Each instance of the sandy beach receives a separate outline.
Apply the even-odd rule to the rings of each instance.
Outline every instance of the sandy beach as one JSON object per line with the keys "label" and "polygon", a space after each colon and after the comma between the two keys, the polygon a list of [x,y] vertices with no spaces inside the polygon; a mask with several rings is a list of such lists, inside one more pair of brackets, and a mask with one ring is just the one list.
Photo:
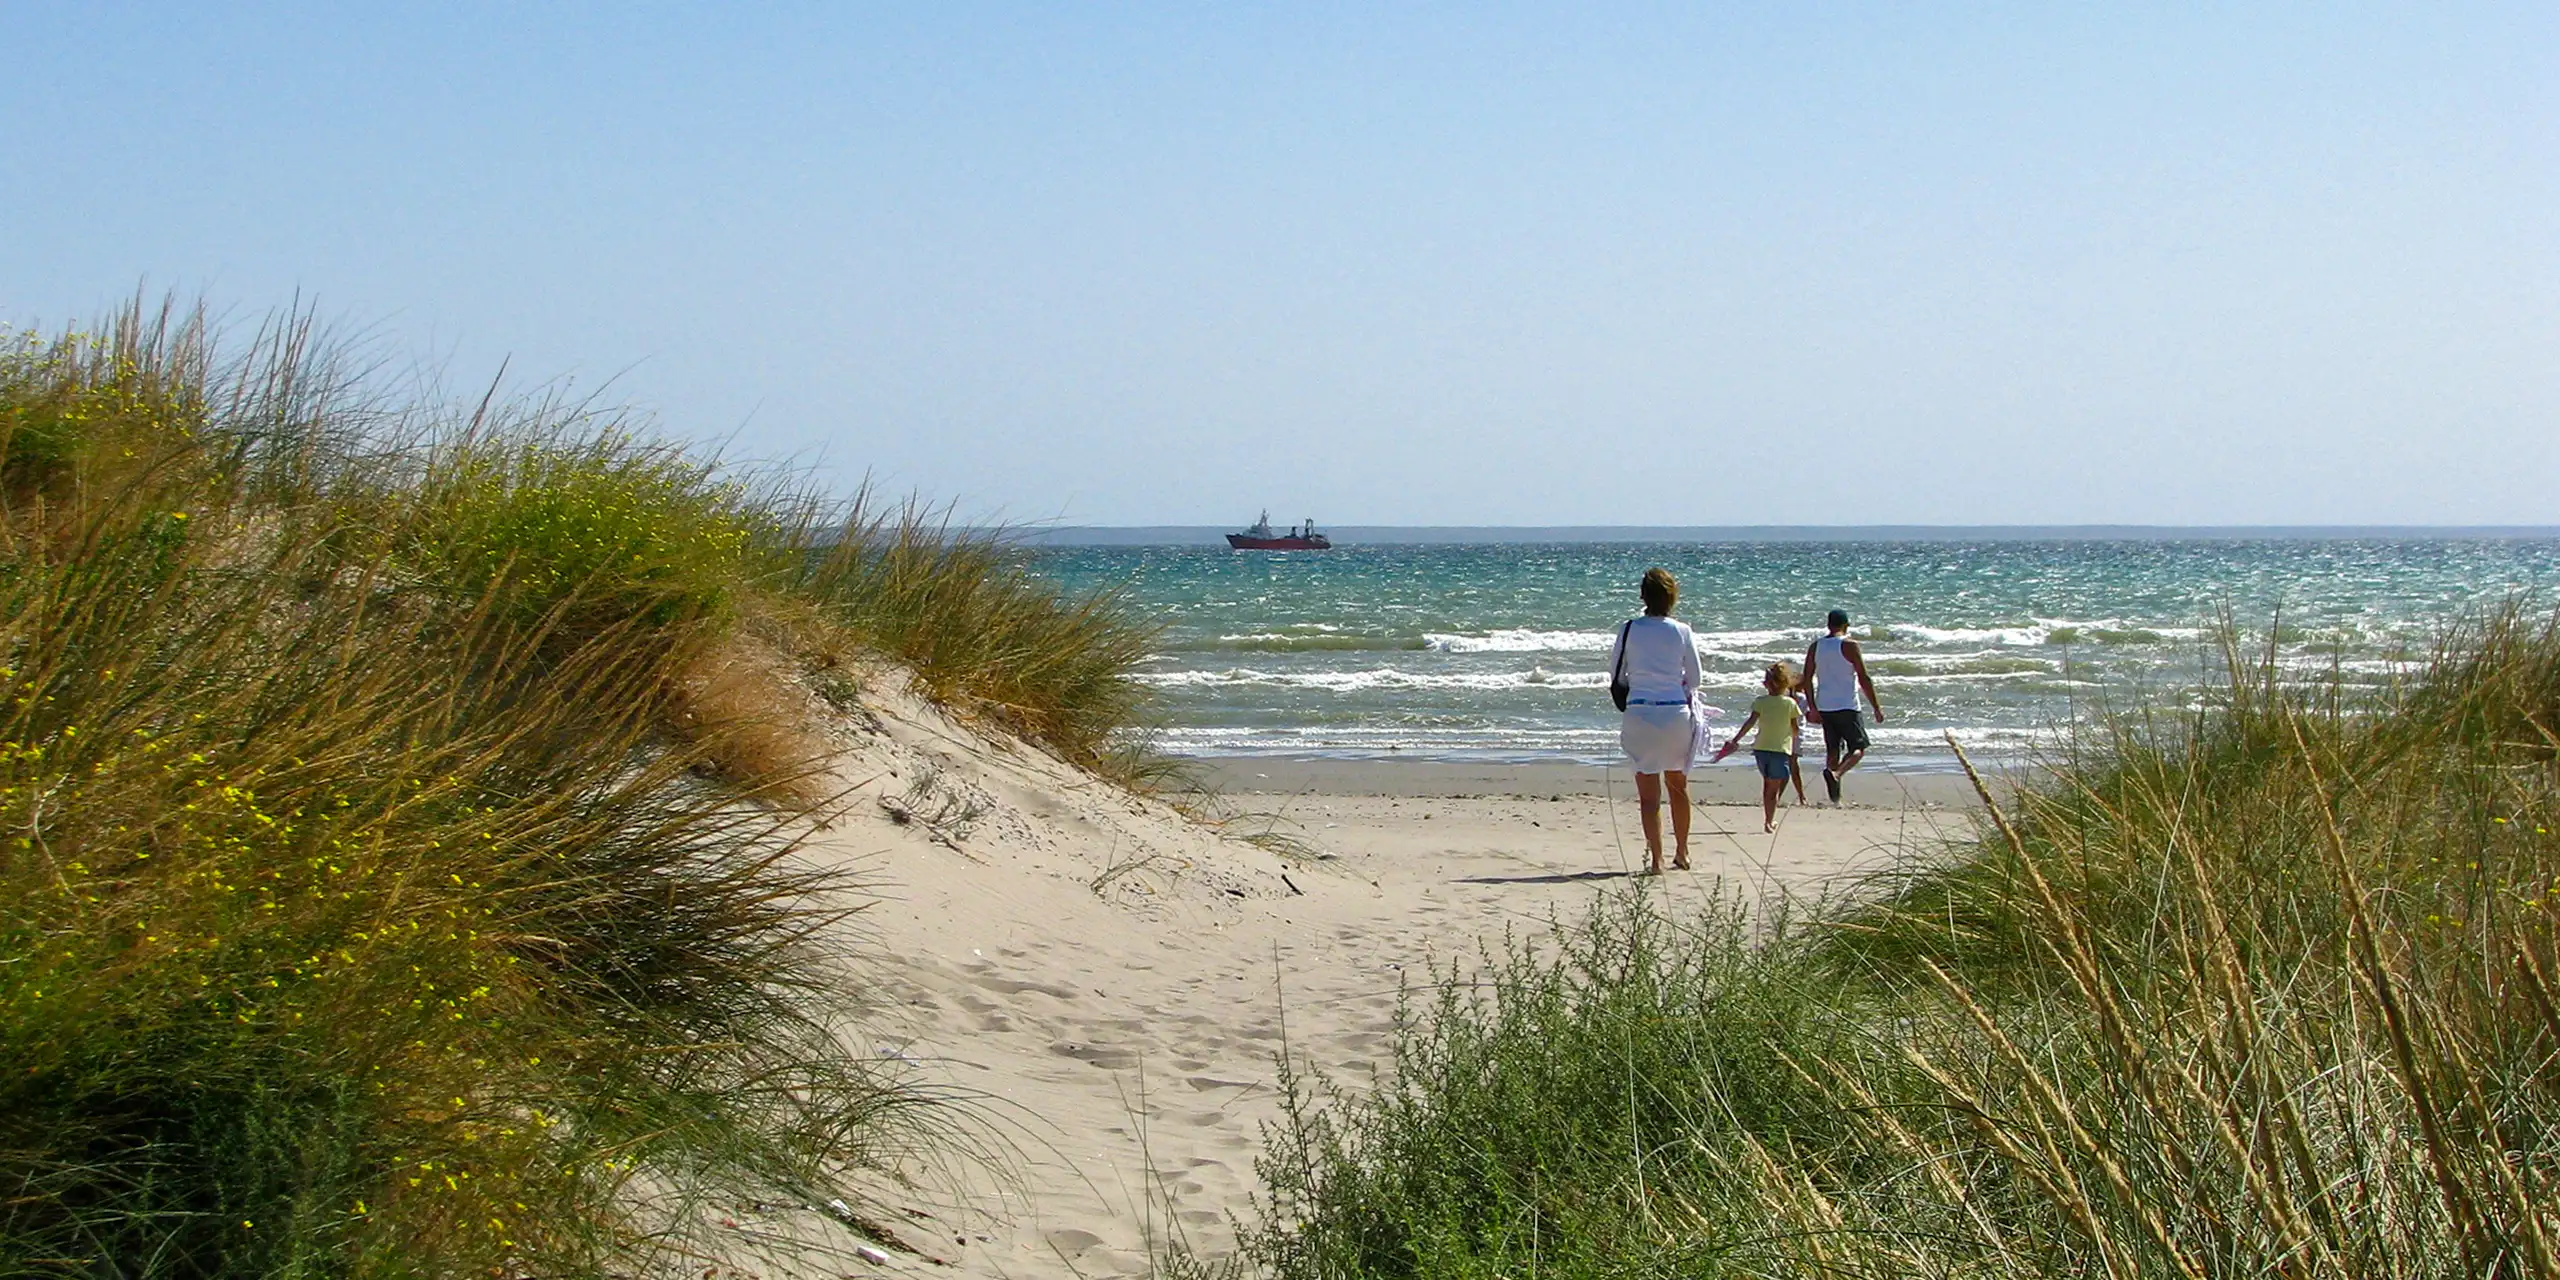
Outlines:
{"label": "sandy beach", "polygon": [[[1001,747],[913,702],[890,708],[883,736],[849,754],[842,771],[867,789],[812,849],[855,868],[879,900],[860,922],[874,1009],[861,1023],[870,1051],[910,1062],[918,1080],[957,1098],[1005,1151],[1001,1168],[956,1160],[943,1178],[879,1187],[895,1212],[887,1268],[989,1276],[1145,1275],[1150,1244],[1178,1237],[1213,1258],[1233,1248],[1233,1220],[1250,1215],[1261,1124],[1275,1112],[1274,1067],[1281,1051],[1355,1086],[1381,1064],[1400,987],[1481,946],[1576,915],[1644,862],[1624,772],[1577,767],[1252,760],[1205,768],[1229,816],[1213,831],[1154,803],[1082,782],[1035,754]],[[1700,771],[1692,872],[1649,881],[1647,891],[1701,903],[1715,893],[1813,896],[1968,830],[1968,793],[1960,776],[1860,772],[1845,806],[1785,810],[1776,836],[1761,835],[1752,775],[1735,766]],[[897,810],[935,806],[898,792],[922,769],[940,794],[972,796],[972,827],[955,838]]]}

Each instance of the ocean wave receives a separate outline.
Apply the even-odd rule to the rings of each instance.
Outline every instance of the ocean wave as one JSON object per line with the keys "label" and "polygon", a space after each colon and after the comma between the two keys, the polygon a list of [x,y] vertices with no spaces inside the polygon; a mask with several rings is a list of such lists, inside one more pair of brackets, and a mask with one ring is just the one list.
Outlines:
{"label": "ocean wave", "polygon": [[1300,631],[1251,633],[1224,635],[1212,639],[1178,642],[1164,647],[1171,652],[1306,652],[1419,651],[1430,647],[1423,637],[1349,633],[1327,628],[1319,632]]}
{"label": "ocean wave", "polygon": [[1864,643],[1889,648],[1895,645],[1917,643],[1941,648],[1957,646],[2026,647],[2081,644],[2146,645],[2189,642],[2203,637],[2203,629],[2192,627],[2146,626],[2119,619],[2039,619],[2020,626],[1976,627],[1939,627],[1916,623],[1892,622],[1851,635]]}
{"label": "ocean wave", "polygon": [[1382,689],[1441,689],[1502,690],[1545,687],[1579,689],[1604,688],[1608,683],[1605,671],[1550,671],[1538,666],[1525,671],[1491,672],[1420,672],[1388,667],[1351,671],[1283,672],[1243,668],[1136,673],[1131,679],[1156,688],[1206,688],[1252,686],[1322,690],[1351,693]]}
{"label": "ocean wave", "polygon": [[[1428,648],[1449,653],[1606,652],[1613,647],[1617,631],[1613,628],[1595,631],[1512,628],[1473,633],[1426,633],[1423,639]],[[1702,654],[1723,654],[1736,660],[1765,659],[1772,655],[1800,654],[1814,633],[1799,629],[1738,629],[1718,631],[1692,631]]]}
{"label": "ocean wave", "polygon": [[1807,629],[1736,629],[1717,631],[1695,631],[1694,635],[1702,649],[1730,649],[1753,653],[1784,652],[1801,654],[1818,633]]}
{"label": "ocean wave", "polygon": [[[1607,687],[1607,672],[1576,668],[1557,670],[1542,666],[1506,671],[1422,671],[1377,666],[1345,671],[1278,671],[1247,667],[1137,672],[1130,679],[1151,688],[1207,690],[1254,687],[1328,692],[1347,695],[1384,690],[1462,690],[1492,692],[1547,689],[1593,690]],[[2010,665],[1987,659],[1946,669],[1931,669],[1914,664],[1872,664],[1880,687],[2030,686],[2041,691],[2106,688],[2104,681],[2063,677],[2057,665],[2039,662]],[[1700,690],[1723,695],[1755,696],[1761,685],[1759,668],[1736,671],[1710,668],[1702,673]]]}
{"label": "ocean wave", "polygon": [[1710,667],[1719,664],[1749,668],[1755,679],[1773,661],[1785,661],[1793,668],[1801,666],[1801,652],[1792,653],[1782,650],[1767,650],[1756,652],[1702,647],[1700,651],[1701,663]]}
{"label": "ocean wave", "polygon": [[[1950,731],[1968,753],[2010,755],[2036,749],[2058,741],[2057,733],[2048,729],[1999,726],[1970,726],[1914,728],[1868,725],[1867,732],[1879,762],[1892,755],[1947,755],[1946,736]],[[1818,732],[1807,730],[1808,749],[1818,751]]]}
{"label": "ocean wave", "polygon": [[1433,731],[1391,726],[1309,726],[1281,728],[1203,728],[1167,730],[1154,745],[1172,754],[1211,758],[1304,757],[1362,760],[1412,759],[1499,762],[1559,762],[1604,765],[1620,760],[1616,731],[1519,728]]}
{"label": "ocean wave", "polygon": [[2058,670],[2058,663],[2037,657],[2016,656],[1992,652],[1956,654],[1896,654],[1892,656],[1875,655],[1866,659],[1869,673],[1877,678],[1924,679],[1951,677],[1996,677],[2029,674],[2051,674]]}
{"label": "ocean wave", "polygon": [[1614,646],[1615,631],[1590,632],[1565,630],[1498,629],[1489,632],[1469,634],[1428,633],[1424,637],[1424,644],[1430,649],[1453,653],[1592,652],[1606,652]]}
{"label": "ocean wave", "polygon": [[2427,660],[2416,658],[2345,658],[2324,652],[2307,652],[2279,657],[2278,666],[2294,676],[2316,681],[2330,675],[2371,677],[2375,680],[2405,678],[2423,671],[2428,665]]}
{"label": "ocean wave", "polygon": [[2045,645],[2052,628],[2042,625],[1976,628],[1956,627],[1935,627],[1910,623],[1893,623],[1881,628],[1881,632],[1864,643],[1888,646],[1903,643],[1917,643],[1943,647],[1962,645],[2020,647]]}
{"label": "ocean wave", "polygon": [[[1501,726],[1426,728],[1398,725],[1326,725],[1322,726],[1193,727],[1168,730],[1155,741],[1160,749],[1179,755],[1222,758],[1299,757],[1350,759],[1421,759],[1496,762],[1563,762],[1604,766],[1624,764],[1615,728]],[[1941,728],[1872,727],[1869,736],[1876,746],[1870,762],[1887,769],[1903,766],[1952,767]],[[1955,728],[1955,736],[1966,751],[1985,763],[2022,758],[2048,746],[2055,740],[2053,733],[2040,729],[1976,726]],[[1808,734],[1808,753],[1819,753],[1818,737]]]}
{"label": "ocean wave", "polygon": [[2168,643],[2173,639],[2168,633],[2154,628],[2132,627],[2128,628],[2055,626],[2048,629],[2044,643],[2055,646],[2078,644],[2123,645],[2152,645]]}
{"label": "ocean wave", "polygon": [[[2194,641],[2204,634],[2199,628],[2146,626],[2115,619],[2037,619],[2025,625],[1988,627],[1945,627],[1914,623],[1890,623],[1852,631],[1852,638],[1881,651],[1904,651],[1902,647],[1997,649],[2073,645],[2156,645]],[[1380,638],[1375,647],[1423,648],[1452,653],[1606,652],[1613,646],[1615,630],[1506,628],[1466,633],[1425,632],[1418,640]],[[1808,629],[1739,629],[1693,631],[1702,656],[1729,661],[1765,661],[1775,657],[1798,658],[1818,633]],[[1257,641],[1262,637],[1223,637],[1220,643]]]}

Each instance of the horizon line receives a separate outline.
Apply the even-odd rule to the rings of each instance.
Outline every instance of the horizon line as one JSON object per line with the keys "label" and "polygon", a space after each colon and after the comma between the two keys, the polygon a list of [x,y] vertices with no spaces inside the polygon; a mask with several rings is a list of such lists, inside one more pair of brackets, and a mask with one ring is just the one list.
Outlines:
{"label": "horizon line", "polygon": [[[2094,523],[2086,524],[1643,525],[1334,525],[1320,529],[1338,544],[1379,543],[1566,541],[1573,542],[1749,541],[2172,540],[2423,538],[2476,539],[2560,539],[2560,525],[2283,524],[2253,525],[2229,524],[2205,525]],[[1021,542],[1052,545],[1140,545],[1219,544],[1228,526],[1197,524],[1106,525],[1106,524],[992,526],[991,530]]]}

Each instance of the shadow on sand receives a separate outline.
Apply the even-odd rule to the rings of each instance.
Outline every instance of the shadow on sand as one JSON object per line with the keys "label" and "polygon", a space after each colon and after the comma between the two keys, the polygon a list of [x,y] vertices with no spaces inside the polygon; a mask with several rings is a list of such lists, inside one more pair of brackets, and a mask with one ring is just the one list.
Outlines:
{"label": "shadow on sand", "polygon": [[1458,878],[1457,883],[1501,885],[1561,884],[1629,878],[1633,873],[1618,870],[1594,870],[1581,872],[1515,876],[1479,876]]}

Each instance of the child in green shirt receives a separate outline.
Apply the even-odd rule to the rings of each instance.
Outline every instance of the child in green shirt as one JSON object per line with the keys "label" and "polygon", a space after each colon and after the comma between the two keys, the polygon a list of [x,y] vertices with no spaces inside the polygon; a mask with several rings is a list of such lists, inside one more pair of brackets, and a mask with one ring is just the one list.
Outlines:
{"label": "child in green shirt", "polygon": [[1759,733],[1753,740],[1753,754],[1761,777],[1765,833],[1774,833],[1776,806],[1794,772],[1795,747],[1804,720],[1801,705],[1788,695],[1795,682],[1793,671],[1782,662],[1773,664],[1764,675],[1766,694],[1753,702],[1750,715],[1716,754],[1717,761],[1734,752],[1756,724]]}

